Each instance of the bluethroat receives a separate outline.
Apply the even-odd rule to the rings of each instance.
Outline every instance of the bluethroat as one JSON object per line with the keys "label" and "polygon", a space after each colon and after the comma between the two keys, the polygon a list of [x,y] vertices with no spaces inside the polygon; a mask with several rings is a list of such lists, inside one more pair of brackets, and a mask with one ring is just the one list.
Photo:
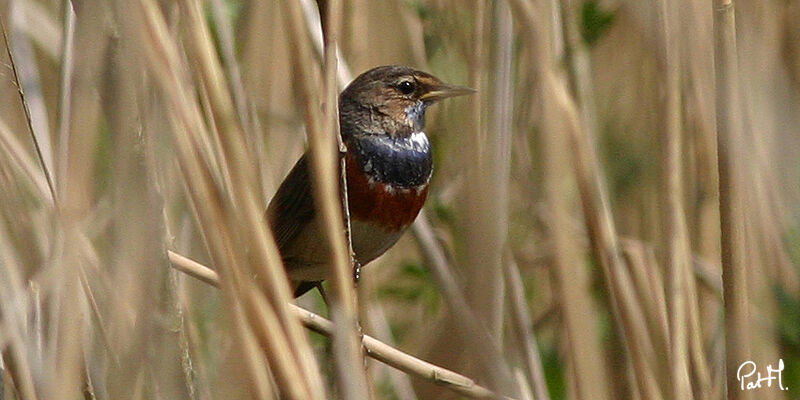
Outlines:
{"label": "bluethroat", "polygon": [[[402,234],[416,218],[426,199],[433,168],[431,146],[424,130],[426,108],[444,98],[474,93],[474,89],[446,84],[433,75],[404,66],[381,66],[360,74],[339,96],[339,119],[341,135],[347,149],[345,154],[346,176],[353,251],[358,268],[377,258],[394,245]],[[299,296],[316,286],[327,277],[330,256],[320,220],[315,210],[308,152],[299,159],[279,188],[268,207],[267,216],[295,291],[295,296]]]}

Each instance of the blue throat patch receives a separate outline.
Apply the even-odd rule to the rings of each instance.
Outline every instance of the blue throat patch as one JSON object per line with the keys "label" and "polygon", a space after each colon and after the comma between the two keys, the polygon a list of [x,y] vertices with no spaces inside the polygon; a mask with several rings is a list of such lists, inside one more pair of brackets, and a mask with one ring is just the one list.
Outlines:
{"label": "blue throat patch", "polygon": [[351,137],[347,144],[350,151],[354,151],[357,158],[361,163],[365,173],[377,181],[398,188],[414,188],[428,183],[432,173],[433,165],[431,146],[424,132],[420,131],[413,133],[407,137],[393,138],[387,135],[374,135],[370,134]]}

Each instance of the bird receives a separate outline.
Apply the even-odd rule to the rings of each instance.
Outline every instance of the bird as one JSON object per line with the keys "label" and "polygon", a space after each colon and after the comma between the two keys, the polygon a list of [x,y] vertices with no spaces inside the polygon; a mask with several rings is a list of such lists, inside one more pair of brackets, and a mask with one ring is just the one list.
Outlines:
{"label": "bird", "polygon": [[[474,93],[475,89],[448,84],[428,73],[405,66],[389,65],[373,68],[361,74],[342,91],[339,97],[339,128],[344,145],[345,171],[351,237],[356,280],[360,269],[392,247],[416,218],[425,203],[433,170],[433,158],[431,144],[425,131],[425,113],[428,107],[442,99]],[[266,217],[272,230],[296,297],[320,285],[328,276],[330,257],[321,218],[316,210],[310,168],[310,157],[307,151],[300,158],[280,185],[267,208]]]}

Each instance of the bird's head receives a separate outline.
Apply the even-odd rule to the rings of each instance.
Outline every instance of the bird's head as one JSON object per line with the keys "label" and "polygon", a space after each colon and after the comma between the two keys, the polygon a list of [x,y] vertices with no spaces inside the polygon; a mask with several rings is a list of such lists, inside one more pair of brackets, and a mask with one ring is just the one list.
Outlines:
{"label": "bird's head", "polygon": [[431,74],[403,66],[382,66],[370,70],[357,77],[340,95],[340,122],[343,134],[387,134],[394,137],[402,137],[424,130],[425,109],[430,105],[445,98],[475,93],[474,89],[446,84]]}

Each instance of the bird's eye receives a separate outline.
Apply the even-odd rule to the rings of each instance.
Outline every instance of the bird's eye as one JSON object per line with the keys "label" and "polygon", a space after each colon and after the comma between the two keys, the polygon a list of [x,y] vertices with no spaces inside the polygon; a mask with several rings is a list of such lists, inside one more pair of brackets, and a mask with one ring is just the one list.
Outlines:
{"label": "bird's eye", "polygon": [[401,81],[397,86],[397,87],[400,91],[402,93],[406,95],[410,94],[415,91],[415,86],[413,82],[409,81],[405,80],[407,81]]}

